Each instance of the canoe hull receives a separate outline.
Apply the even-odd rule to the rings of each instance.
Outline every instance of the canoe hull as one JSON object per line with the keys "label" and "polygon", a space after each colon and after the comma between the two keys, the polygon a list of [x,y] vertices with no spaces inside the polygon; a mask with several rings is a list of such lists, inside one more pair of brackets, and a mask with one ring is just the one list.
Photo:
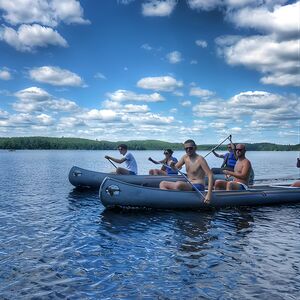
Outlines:
{"label": "canoe hull", "polygon": [[184,180],[183,176],[178,175],[166,176],[137,175],[120,175],[109,173],[105,173],[88,170],[75,166],[73,166],[69,172],[69,176],[68,177],[71,184],[76,187],[96,189],[99,189],[100,186],[105,177],[109,176],[110,178],[121,179],[122,181],[134,184],[147,186],[152,187],[158,187],[160,182],[164,180],[176,181],[179,180],[185,181]]}
{"label": "canoe hull", "polygon": [[208,205],[204,203],[203,198],[199,193],[193,191],[189,192],[179,191],[171,191],[161,190],[157,188],[147,187],[135,185],[108,177],[103,180],[99,192],[99,196],[103,205],[108,208],[120,207],[166,209],[200,209],[219,208],[231,206],[247,206],[268,205],[290,203],[296,203],[300,202],[300,188],[296,188],[265,186],[254,187],[246,191],[213,191],[212,202]]}

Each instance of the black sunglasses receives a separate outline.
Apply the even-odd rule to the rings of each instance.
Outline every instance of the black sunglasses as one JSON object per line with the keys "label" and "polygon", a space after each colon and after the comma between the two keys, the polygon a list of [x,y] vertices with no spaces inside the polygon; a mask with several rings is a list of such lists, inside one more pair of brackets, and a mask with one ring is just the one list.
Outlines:
{"label": "black sunglasses", "polygon": [[184,148],[186,152],[188,151],[192,151],[194,149],[193,145],[192,147],[188,147]]}
{"label": "black sunglasses", "polygon": [[168,152],[164,152],[164,156],[165,155],[171,154]]}
{"label": "black sunglasses", "polygon": [[246,149],[242,148],[236,148],[236,151],[244,151]]}

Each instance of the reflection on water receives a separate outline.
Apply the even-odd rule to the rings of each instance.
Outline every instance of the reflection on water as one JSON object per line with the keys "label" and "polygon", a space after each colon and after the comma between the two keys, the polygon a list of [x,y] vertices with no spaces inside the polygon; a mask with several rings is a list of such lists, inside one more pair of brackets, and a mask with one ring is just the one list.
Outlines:
{"label": "reflection on water", "polygon": [[[99,157],[104,156],[102,151],[36,151],[33,156],[32,151],[17,151],[12,156],[10,152],[0,153],[1,171],[5,170],[0,183],[0,291],[1,299],[184,299],[298,299],[300,288],[299,240],[300,236],[300,205],[292,205],[256,208],[226,209],[201,212],[159,211],[148,210],[110,211],[104,209],[95,191],[73,189],[66,177],[71,166],[78,164],[90,169],[110,169]],[[283,166],[271,166],[278,173]],[[139,154],[138,161],[146,155]],[[285,160],[284,167],[290,164]]]}

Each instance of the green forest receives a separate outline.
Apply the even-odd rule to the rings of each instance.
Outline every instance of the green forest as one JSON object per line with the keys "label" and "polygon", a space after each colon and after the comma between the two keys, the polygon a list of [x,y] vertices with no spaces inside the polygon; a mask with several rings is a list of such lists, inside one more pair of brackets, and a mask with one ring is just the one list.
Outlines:
{"label": "green forest", "polygon": [[[0,149],[15,150],[26,149],[30,150],[41,149],[45,150],[50,149],[65,150],[63,149],[76,150],[111,150],[116,149],[119,144],[123,143],[127,144],[129,149],[134,150],[161,150],[169,148],[175,150],[183,150],[183,146],[182,143],[172,143],[156,140],[142,140],[120,141],[114,142],[93,140],[78,138],[69,138],[63,137],[59,138],[49,137],[0,137]],[[269,143],[256,143],[250,144],[246,144],[247,150],[258,151],[300,151],[300,144],[294,145],[284,145]],[[199,150],[210,150],[217,145],[214,144],[206,144],[197,146]],[[225,150],[227,141],[223,145],[218,148],[221,150]],[[239,141],[233,141],[237,143]]]}

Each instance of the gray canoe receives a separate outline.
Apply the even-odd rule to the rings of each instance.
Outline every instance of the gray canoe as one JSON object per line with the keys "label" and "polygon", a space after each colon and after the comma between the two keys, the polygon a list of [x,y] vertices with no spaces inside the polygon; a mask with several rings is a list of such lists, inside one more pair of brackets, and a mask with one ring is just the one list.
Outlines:
{"label": "gray canoe", "polygon": [[154,187],[158,187],[160,182],[167,179],[171,181],[184,180],[184,177],[179,175],[165,176],[138,175],[120,175],[109,173],[104,173],[95,171],[87,170],[73,165],[69,172],[69,179],[70,183],[76,187],[99,189],[100,186],[104,178],[108,176],[112,178],[120,179],[123,181],[139,185]]}
{"label": "gray canoe", "polygon": [[[69,172],[69,180],[72,185],[76,187],[86,188],[99,189],[100,186],[105,177],[109,176],[111,178],[119,179],[125,182],[131,183],[133,184],[146,186],[151,187],[158,187],[160,182],[164,180],[173,181],[185,181],[184,177],[180,175],[161,176],[143,175],[120,175],[109,173],[105,173],[84,169],[73,165]],[[214,174],[214,179],[223,179],[226,177],[222,174],[217,174],[219,175]]]}
{"label": "gray canoe", "polygon": [[107,177],[102,182],[99,192],[100,199],[103,205],[108,208],[121,207],[167,209],[197,209],[218,208],[230,206],[247,206],[268,205],[300,202],[300,188],[285,186],[274,186],[270,185],[258,186],[254,186],[250,189],[245,191],[213,191],[212,199],[209,205],[205,204],[201,195],[194,191],[189,192],[183,191],[179,191],[161,190],[157,188],[148,187],[127,183],[113,178]]}

